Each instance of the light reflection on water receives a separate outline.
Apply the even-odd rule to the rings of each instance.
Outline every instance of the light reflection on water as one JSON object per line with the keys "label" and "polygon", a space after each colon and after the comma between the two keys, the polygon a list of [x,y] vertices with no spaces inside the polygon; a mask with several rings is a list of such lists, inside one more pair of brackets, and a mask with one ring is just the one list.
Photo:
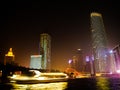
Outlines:
{"label": "light reflection on water", "polygon": [[0,90],[120,90],[120,78],[113,78],[101,77],[98,77],[94,78],[85,78],[75,79],[71,79],[66,82],[61,82],[47,83],[31,84],[24,84],[8,83],[0,83]]}
{"label": "light reflection on water", "polygon": [[33,84],[12,84],[13,88],[12,90],[65,90],[67,87],[67,82],[57,82],[55,83],[47,83]]}
{"label": "light reflection on water", "polygon": [[95,80],[97,81],[96,84],[97,90],[110,90],[109,84],[111,83],[108,81],[108,78],[100,77]]}

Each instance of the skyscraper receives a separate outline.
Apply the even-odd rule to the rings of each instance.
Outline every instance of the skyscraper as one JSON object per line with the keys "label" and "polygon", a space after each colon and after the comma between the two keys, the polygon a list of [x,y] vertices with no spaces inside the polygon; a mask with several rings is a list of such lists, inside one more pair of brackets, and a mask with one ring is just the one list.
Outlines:
{"label": "skyscraper", "polygon": [[14,56],[13,52],[11,47],[6,55],[5,53],[4,65],[8,64],[6,63],[10,64],[14,63],[15,55]]}
{"label": "skyscraper", "polygon": [[42,67],[41,65],[42,69],[50,69],[51,67],[51,38],[49,34],[45,33],[44,33],[40,35],[40,55],[42,55],[42,65],[41,63]]}
{"label": "skyscraper", "polygon": [[115,61],[115,70],[116,68],[115,72],[116,71],[120,70],[120,44],[116,45],[113,49],[113,52],[115,60],[114,63]]}
{"label": "skyscraper", "polygon": [[92,36],[91,34],[92,38],[92,50],[94,58],[95,70],[97,72],[107,72],[110,70],[108,69],[109,63],[108,58],[109,58],[107,46],[107,39],[105,30],[103,21],[102,16],[100,13],[93,12],[90,14],[91,20],[91,30]]}

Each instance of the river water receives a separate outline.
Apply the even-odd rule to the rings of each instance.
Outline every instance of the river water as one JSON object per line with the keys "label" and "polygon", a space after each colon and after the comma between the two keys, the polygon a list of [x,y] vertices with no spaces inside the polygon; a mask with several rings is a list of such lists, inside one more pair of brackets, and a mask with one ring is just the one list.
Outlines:
{"label": "river water", "polygon": [[66,82],[61,82],[51,83],[47,83],[31,84],[24,84],[8,83],[0,83],[0,90],[120,90],[120,78],[109,78],[103,77],[99,77],[97,78],[83,78],[75,79],[71,79]]}

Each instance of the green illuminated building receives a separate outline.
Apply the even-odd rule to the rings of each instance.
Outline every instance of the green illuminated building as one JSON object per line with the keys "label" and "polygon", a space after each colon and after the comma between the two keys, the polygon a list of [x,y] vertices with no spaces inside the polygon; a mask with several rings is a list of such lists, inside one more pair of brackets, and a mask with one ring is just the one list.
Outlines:
{"label": "green illuminated building", "polygon": [[102,17],[103,16],[99,13],[94,12],[90,14],[91,20],[91,30],[92,36],[91,34],[92,38],[92,51],[94,59],[95,71],[96,72],[100,73],[101,72],[108,72],[109,70],[109,66],[108,68],[109,64],[109,55],[107,47],[107,40],[105,30],[103,21]]}
{"label": "green illuminated building", "polygon": [[42,63],[41,61],[42,64],[41,65],[42,69],[51,69],[51,38],[49,34],[45,33],[44,33],[40,35],[40,55],[42,55]]}

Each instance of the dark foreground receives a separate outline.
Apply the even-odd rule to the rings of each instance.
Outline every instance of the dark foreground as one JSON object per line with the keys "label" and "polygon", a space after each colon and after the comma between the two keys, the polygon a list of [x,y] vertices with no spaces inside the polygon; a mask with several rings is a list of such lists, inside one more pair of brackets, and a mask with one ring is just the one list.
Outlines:
{"label": "dark foreground", "polygon": [[61,82],[47,83],[31,84],[18,84],[5,82],[1,82],[0,85],[0,90],[120,90],[120,78],[111,78],[103,77],[99,77],[97,78],[83,78],[75,79],[71,79],[66,82]]}

